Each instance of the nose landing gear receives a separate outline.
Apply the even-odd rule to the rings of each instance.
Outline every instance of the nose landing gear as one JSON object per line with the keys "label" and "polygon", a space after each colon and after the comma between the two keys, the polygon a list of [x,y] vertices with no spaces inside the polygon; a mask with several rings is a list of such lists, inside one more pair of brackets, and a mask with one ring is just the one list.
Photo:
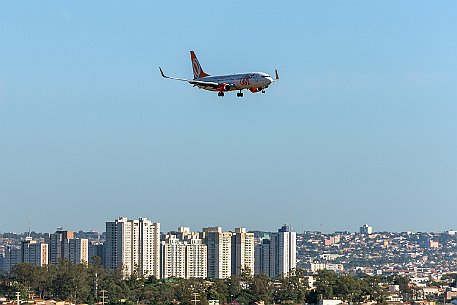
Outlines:
{"label": "nose landing gear", "polygon": [[237,97],[243,97],[243,92],[240,90],[241,91],[237,93]]}

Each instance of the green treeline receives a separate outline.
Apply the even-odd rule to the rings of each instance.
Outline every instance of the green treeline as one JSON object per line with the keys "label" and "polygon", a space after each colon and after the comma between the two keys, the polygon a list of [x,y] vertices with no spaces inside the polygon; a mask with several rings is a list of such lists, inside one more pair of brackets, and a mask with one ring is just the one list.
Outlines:
{"label": "green treeline", "polygon": [[333,272],[321,271],[315,276],[314,291],[308,287],[308,277],[304,275],[303,270],[297,270],[294,275],[273,280],[264,275],[254,275],[244,274],[226,279],[205,280],[201,279],[183,279],[175,278],[164,280],[158,280],[154,278],[140,278],[134,275],[128,279],[123,279],[121,270],[108,270],[103,268],[98,264],[88,266],[83,264],[75,265],[63,260],[60,264],[38,267],[28,264],[19,264],[15,266],[10,275],[1,277],[0,294],[12,298],[16,291],[20,291],[24,300],[31,293],[41,298],[92,304],[101,301],[101,291],[105,290],[106,302],[110,304],[174,304],[193,305],[192,299],[196,296],[200,305],[207,305],[209,300],[219,300],[221,304],[233,303],[237,302],[242,305],[263,301],[267,304],[278,304],[317,303],[320,298],[338,298],[348,302],[358,303],[371,300],[383,303],[386,296],[384,291],[379,284],[379,277],[355,277],[347,275],[337,275]]}

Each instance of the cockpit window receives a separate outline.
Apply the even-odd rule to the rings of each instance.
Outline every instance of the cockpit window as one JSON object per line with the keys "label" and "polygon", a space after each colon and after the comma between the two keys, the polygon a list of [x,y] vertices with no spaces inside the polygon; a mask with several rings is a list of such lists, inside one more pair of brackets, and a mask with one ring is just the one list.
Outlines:
{"label": "cockpit window", "polygon": [[272,76],[266,75],[261,76],[264,78],[270,78]]}

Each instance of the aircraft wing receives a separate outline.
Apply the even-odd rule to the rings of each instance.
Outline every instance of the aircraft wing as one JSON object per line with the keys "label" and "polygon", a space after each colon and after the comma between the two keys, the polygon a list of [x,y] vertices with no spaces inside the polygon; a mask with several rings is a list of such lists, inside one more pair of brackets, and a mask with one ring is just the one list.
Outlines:
{"label": "aircraft wing", "polygon": [[181,78],[171,77],[165,75],[160,67],[159,67],[162,77],[175,80],[185,81],[196,86],[200,86],[217,89],[219,87],[222,85],[236,86],[233,84],[229,84],[213,82],[204,81],[185,79]]}

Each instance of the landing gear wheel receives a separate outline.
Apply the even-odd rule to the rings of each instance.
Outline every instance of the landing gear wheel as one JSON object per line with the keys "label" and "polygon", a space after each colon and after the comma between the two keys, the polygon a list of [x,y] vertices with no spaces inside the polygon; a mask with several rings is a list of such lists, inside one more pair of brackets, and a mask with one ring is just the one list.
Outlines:
{"label": "landing gear wheel", "polygon": [[265,90],[262,90],[262,93],[265,93]]}
{"label": "landing gear wheel", "polygon": [[224,92],[218,92],[218,96],[223,97],[224,96]]}
{"label": "landing gear wheel", "polygon": [[240,91],[241,92],[237,93],[237,97],[243,97],[243,93]]}

